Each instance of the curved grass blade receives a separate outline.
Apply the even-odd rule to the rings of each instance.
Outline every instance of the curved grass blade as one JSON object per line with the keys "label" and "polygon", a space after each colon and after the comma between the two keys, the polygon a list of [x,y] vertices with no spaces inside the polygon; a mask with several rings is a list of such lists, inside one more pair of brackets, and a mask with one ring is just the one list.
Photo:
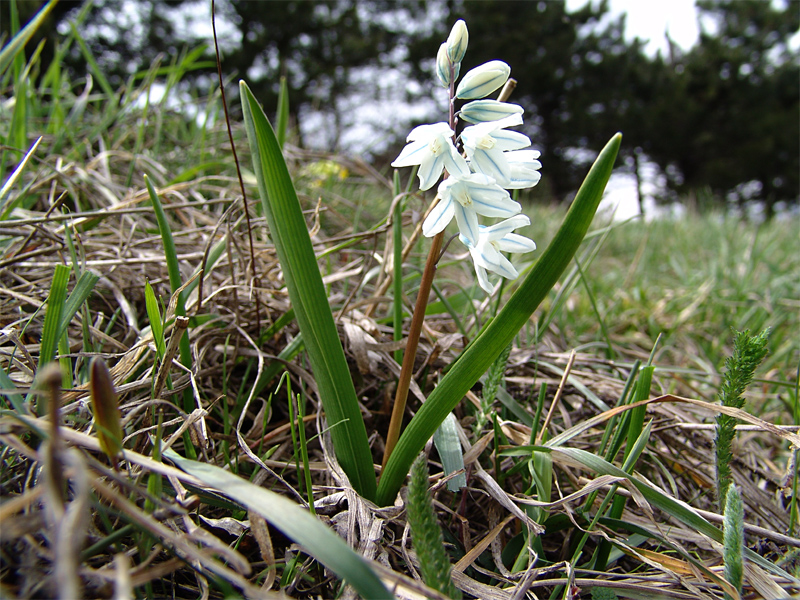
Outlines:
{"label": "curved grass blade", "polygon": [[265,214],[286,282],[289,295],[305,344],[317,384],[321,401],[329,423],[336,456],[354,488],[362,496],[370,500],[375,498],[376,484],[372,457],[356,394],[316,260],[305,220],[279,144],[271,125],[246,83],[242,81],[240,87],[245,125],[253,157],[254,168]]}
{"label": "curved grass blade", "polygon": [[289,119],[289,107],[288,86],[286,77],[282,76],[280,80],[280,87],[278,99],[277,118],[277,140],[280,147],[284,147],[287,134]]}
{"label": "curved grass blade", "polygon": [[305,551],[346,581],[364,598],[393,598],[366,562],[348,546],[340,537],[305,510],[301,508],[288,499],[215,466],[186,459],[169,449],[163,456],[174,462],[179,468],[201,480],[205,484],[218,492],[260,515],[287,536],[302,546]]}
{"label": "curved grass blade", "polygon": [[591,168],[559,230],[548,247],[504,307],[468,349],[464,352],[413,418],[402,435],[383,472],[378,489],[377,501],[379,505],[392,504],[414,459],[437,428],[525,324],[571,262],[590,226],[611,173],[621,142],[621,134],[616,134],[606,145]]}
{"label": "curved grass blade", "polygon": [[0,52],[0,78],[4,75],[9,66],[24,48],[27,43],[39,27],[45,22],[58,0],[50,0],[24,28],[18,32]]}

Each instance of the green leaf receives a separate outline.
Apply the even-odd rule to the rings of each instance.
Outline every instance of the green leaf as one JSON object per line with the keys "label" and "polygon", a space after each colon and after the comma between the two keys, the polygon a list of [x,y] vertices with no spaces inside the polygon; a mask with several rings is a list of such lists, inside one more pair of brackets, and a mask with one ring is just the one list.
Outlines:
{"label": "green leaf", "polygon": [[96,283],[100,277],[99,275],[90,271],[84,271],[80,276],[75,286],[66,301],[61,313],[59,331],[59,337],[66,333],[68,325],[83,303],[88,299],[92,292]]}
{"label": "green leaf", "polygon": [[179,468],[203,481],[206,485],[260,515],[285,535],[302,546],[305,551],[346,581],[364,598],[393,598],[367,563],[338,536],[309,513],[288,499],[215,466],[186,459],[169,449],[163,455],[175,463]]}
{"label": "green leaf", "polygon": [[158,301],[149,280],[145,281],[145,306],[158,356],[159,361],[163,359],[166,352],[166,344],[164,334],[163,323]]}
{"label": "green leaf", "polygon": [[372,457],[356,394],[316,260],[304,217],[276,136],[267,118],[247,85],[242,81],[240,85],[244,118],[264,211],[283,272],[289,294],[317,384],[319,395],[331,429],[331,436],[337,458],[355,490],[365,498],[375,499],[376,484]]}
{"label": "green leaf", "polygon": [[462,355],[412,419],[402,435],[383,472],[378,489],[377,501],[382,507],[393,502],[414,459],[440,424],[525,324],[571,262],[590,226],[611,173],[621,142],[621,134],[616,134],[606,145],[591,168],[560,228],[551,243],[497,316]]}
{"label": "green leaf", "polygon": [[[41,341],[39,358],[37,369],[41,369],[45,365],[53,360],[60,335],[61,315],[63,311],[71,268],[62,264],[57,264],[53,276],[47,302],[47,310],[45,316]],[[39,417],[45,414],[46,402],[37,403]]]}

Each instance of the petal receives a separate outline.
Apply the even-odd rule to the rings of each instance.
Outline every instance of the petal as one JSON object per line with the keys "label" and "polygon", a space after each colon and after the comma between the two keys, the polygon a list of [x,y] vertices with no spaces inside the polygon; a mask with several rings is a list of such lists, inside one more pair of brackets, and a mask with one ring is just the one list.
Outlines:
{"label": "petal", "polygon": [[523,122],[523,120],[521,112],[516,112],[493,123],[494,127],[498,130],[503,128],[521,125]]}
{"label": "petal", "polygon": [[447,43],[441,44],[437,54],[436,65],[436,72],[439,80],[443,87],[448,87],[452,81],[452,76],[451,69],[452,63],[447,51]]}
{"label": "petal", "polygon": [[496,180],[499,184],[503,185],[510,180],[511,171],[507,161],[503,153],[499,148],[495,147],[487,150],[475,150],[470,153],[471,164],[481,173],[490,176]]}
{"label": "petal", "polygon": [[507,152],[507,158],[510,163],[539,163],[537,168],[541,168],[541,164],[537,159],[541,157],[541,152],[537,150],[529,149],[527,150],[516,150]]}
{"label": "petal", "polygon": [[512,167],[511,177],[509,181],[505,182],[506,189],[524,189],[533,187],[539,183],[541,179],[541,174],[537,172],[533,172],[527,179],[514,171],[516,170]]}
{"label": "petal", "polygon": [[473,203],[472,208],[475,213],[488,217],[498,217],[500,218],[511,217],[517,214],[521,211],[521,205],[517,202],[511,199],[506,192],[506,198],[491,201],[483,199],[479,197],[473,197]]}
{"label": "petal", "polygon": [[531,239],[514,233],[510,233],[503,238],[495,242],[499,250],[504,252],[521,253],[531,252],[536,249],[536,244]]}
{"label": "petal", "polygon": [[480,286],[486,293],[490,295],[494,293],[495,288],[489,281],[486,270],[482,267],[476,264],[475,263],[475,268],[478,281]]}
{"label": "petal", "polygon": [[449,199],[442,199],[431,211],[423,223],[423,235],[427,237],[432,237],[445,229],[452,219],[454,215],[454,204],[458,204]]}
{"label": "petal", "polygon": [[400,154],[390,165],[394,167],[406,167],[420,164],[424,160],[426,155],[430,155],[428,148],[428,143],[425,141],[416,141],[406,145],[402,150]]}
{"label": "petal", "polygon": [[454,133],[447,123],[443,122],[420,125],[411,130],[407,138],[407,141],[423,141],[427,144],[432,138],[438,135],[443,135],[446,137],[452,137]]}
{"label": "petal", "polygon": [[468,42],[468,32],[466,24],[463,19],[459,19],[453,26],[446,42],[447,52],[450,59],[455,63],[459,63],[463,58],[467,48]]}
{"label": "petal", "polygon": [[425,190],[429,189],[437,182],[443,171],[444,165],[443,155],[436,156],[432,154],[429,154],[422,162],[418,171],[418,176],[420,180],[420,190]]}
{"label": "petal", "polygon": [[442,154],[444,165],[449,174],[459,177],[463,177],[470,174],[470,170],[466,161],[458,152],[451,142],[450,145],[450,152],[446,152]]}
{"label": "petal", "polygon": [[469,244],[474,245],[478,244],[479,234],[479,228],[477,215],[475,210],[467,209],[458,202],[451,202],[454,206],[456,220],[461,234],[468,240]]}
{"label": "petal", "polygon": [[504,85],[510,74],[510,67],[505,63],[498,60],[494,60],[481,65],[467,72],[457,86],[456,97],[460,99],[469,99],[482,98],[486,96]]}
{"label": "petal", "polygon": [[522,114],[524,110],[521,106],[515,104],[486,99],[473,101],[466,104],[462,107],[459,113],[461,119],[470,123],[477,123],[497,121],[511,114],[517,113]]}
{"label": "petal", "polygon": [[505,151],[508,150],[512,151],[527,147],[531,145],[531,141],[529,137],[521,133],[514,131],[500,130],[492,134],[495,141],[495,148]]}
{"label": "petal", "polygon": [[509,279],[514,279],[518,277],[518,273],[509,260],[490,245],[486,244],[481,250],[480,255],[480,262],[476,256],[475,263],[489,270]]}
{"label": "petal", "polygon": [[530,219],[525,215],[519,214],[512,217],[488,227],[486,227],[483,233],[488,241],[495,241],[503,238],[518,228],[526,226],[530,224]]}

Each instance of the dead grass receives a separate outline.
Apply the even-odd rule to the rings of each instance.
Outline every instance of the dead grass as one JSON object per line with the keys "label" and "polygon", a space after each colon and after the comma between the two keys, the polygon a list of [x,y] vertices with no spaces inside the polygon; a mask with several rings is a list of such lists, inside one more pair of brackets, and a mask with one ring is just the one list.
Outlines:
{"label": "dead grass", "polygon": [[[70,235],[79,267],[102,275],[89,302],[70,324],[68,357],[73,385],[62,391],[62,427],[54,458],[48,456],[44,422],[5,411],[0,419],[2,545],[0,551],[3,597],[40,598],[75,589],[86,597],[224,597],[231,592],[263,597],[353,597],[339,582],[276,530],[215,492],[204,490],[190,475],[153,460],[152,435],[185,455],[183,430],[188,430],[202,460],[222,466],[302,503],[304,495],[291,440],[285,388],[272,395],[278,380],[259,381],[271,364],[279,364],[308,402],[305,421],[317,514],[373,564],[401,598],[438,597],[420,583],[402,505],[377,509],[357,497],[341,475],[326,444],[311,373],[302,357],[274,363],[298,333],[292,322],[264,339],[263,332],[291,308],[274,252],[249,187],[255,262],[251,266],[242,199],[232,175],[203,175],[171,184],[175,171],[153,159],[119,149],[87,151],[81,160],[50,157],[25,174],[24,206],[3,224],[0,263],[0,363],[23,396],[34,379],[45,304],[55,264],[73,264]],[[557,597],[576,598],[606,587],[630,598],[719,598],[723,589],[719,544],[648,503],[632,485],[584,469],[564,454],[552,453],[554,483],[546,520],[525,509],[531,482],[525,460],[496,452],[530,444],[531,429],[496,401],[497,428],[471,434],[480,388],[457,411],[464,432],[469,488],[456,495],[446,490],[433,452],[431,485],[455,566],[455,582],[468,596],[486,599],[548,597],[560,585]],[[331,301],[343,330],[342,335],[378,465],[397,366],[389,354],[392,339],[379,289],[387,233],[382,227],[368,230],[389,211],[389,185],[368,166],[350,159],[345,183],[298,178]],[[506,370],[506,390],[532,417],[541,385],[547,385],[546,412],[561,385],[548,432],[551,437],[598,418],[567,445],[596,454],[606,422],[597,416],[616,405],[636,359],[646,361],[654,340],[639,327],[634,317],[613,326],[616,355],[609,359],[596,344],[596,330],[568,334],[575,321],[555,321],[549,330],[522,332]],[[789,502],[795,466],[786,440],[796,428],[770,432],[762,425],[744,424],[738,436],[733,471],[745,503],[746,545],[797,577],[800,541],[790,529]],[[635,472],[716,524],[722,522],[714,510],[713,409],[668,398],[647,405],[653,433]],[[212,246],[225,239],[225,251],[186,302],[193,364],[190,374],[174,364],[170,370],[173,387],[153,396],[157,360],[143,299],[147,279],[168,308],[170,291],[161,239],[141,174],[152,177],[170,219],[184,281],[202,264]],[[99,450],[88,404],[88,359],[102,356],[112,368],[125,427],[125,459],[120,473],[110,468]],[[659,362],[651,397],[672,395],[714,401],[715,374],[697,370],[692,346],[669,345],[669,364]],[[440,370],[455,359],[465,342],[447,313],[430,318],[422,339],[417,382],[423,394],[430,390]],[[613,482],[629,497],[621,520],[640,529],[624,531],[602,522],[591,531],[581,562],[570,563],[577,542]],[[768,407],[758,416],[771,423],[792,423],[779,408],[791,406],[794,384],[778,372],[752,389],[751,405]],[[800,591],[798,584],[749,564],[746,597],[776,598]],[[602,539],[614,539],[621,552],[603,573],[581,568]],[[485,319],[492,305],[481,298],[462,317],[469,333]],[[447,271],[447,294],[468,282],[460,266]],[[406,213],[406,236],[418,222],[423,203],[415,199]],[[294,150],[291,155],[294,171],[320,158]],[[163,475],[163,493],[147,491],[150,472]],[[179,397],[189,387],[197,409],[186,415]],[[66,494],[47,477],[55,468],[69,482]],[[511,568],[526,543],[531,557],[520,571]],[[646,529],[662,541],[635,537]],[[352,240],[357,243],[326,254],[335,245]],[[225,155],[223,138],[218,136],[217,156]],[[599,491],[592,506],[583,506],[590,494]],[[570,350],[580,347],[569,367]],[[580,287],[571,299],[581,303]],[[133,184],[124,185],[132,167]]]}

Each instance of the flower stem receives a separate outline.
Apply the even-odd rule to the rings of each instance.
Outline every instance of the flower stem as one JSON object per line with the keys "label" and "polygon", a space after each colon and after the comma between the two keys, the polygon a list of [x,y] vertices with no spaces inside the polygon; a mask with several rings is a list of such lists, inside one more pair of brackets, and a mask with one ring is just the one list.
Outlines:
{"label": "flower stem", "polygon": [[429,296],[444,237],[444,231],[434,236],[422,277],[403,358],[400,376],[398,382],[389,428],[387,435],[383,460],[384,467],[399,438],[401,427],[416,356],[417,349]]}
{"label": "flower stem", "polygon": [[[422,276],[419,290],[410,327],[397,386],[389,428],[387,434],[382,464],[384,468],[399,438],[417,351],[426,309],[438,261],[440,257],[444,236],[444,231],[434,235]],[[449,126],[454,132],[456,123],[454,102],[455,98],[455,66],[451,64],[450,83],[448,90],[449,100]],[[447,177],[446,170],[443,177]]]}

